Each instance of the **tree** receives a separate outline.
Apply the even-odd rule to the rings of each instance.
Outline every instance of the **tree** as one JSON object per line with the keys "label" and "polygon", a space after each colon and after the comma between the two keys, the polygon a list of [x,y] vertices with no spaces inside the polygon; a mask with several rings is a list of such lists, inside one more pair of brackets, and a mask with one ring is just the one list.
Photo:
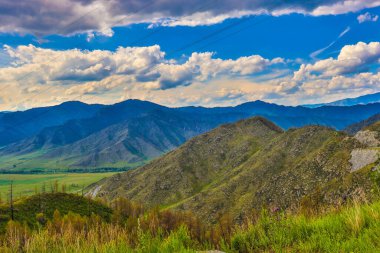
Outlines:
{"label": "tree", "polygon": [[67,188],[66,184],[62,184],[61,187],[61,191],[64,193],[66,193]]}
{"label": "tree", "polygon": [[14,220],[14,211],[13,196],[13,180],[11,180],[10,183],[10,208],[11,216],[11,220]]}
{"label": "tree", "polygon": [[41,191],[42,193],[46,193],[46,183],[44,182],[42,186]]}
{"label": "tree", "polygon": [[57,193],[59,188],[58,181],[59,180],[55,180],[53,186],[52,191],[53,193]]}

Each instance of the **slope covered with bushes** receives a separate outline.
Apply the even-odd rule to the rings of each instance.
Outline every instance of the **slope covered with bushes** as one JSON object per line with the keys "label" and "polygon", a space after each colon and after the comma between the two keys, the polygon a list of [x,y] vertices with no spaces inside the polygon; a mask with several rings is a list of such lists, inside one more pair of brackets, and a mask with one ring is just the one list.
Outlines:
{"label": "slope covered with bushes", "polygon": [[[38,226],[38,217],[41,222],[44,223],[44,221],[52,218],[55,211],[57,210],[62,214],[66,214],[70,212],[74,212],[80,215],[88,215],[95,214],[102,218],[103,220],[108,221],[111,219],[112,209],[96,201],[73,194],[55,192],[57,193],[43,193],[14,201],[14,220],[21,223],[21,224],[26,223],[29,227],[34,228]],[[0,232],[4,231],[6,224],[11,219],[11,211],[9,205],[2,204],[4,205],[0,205]]]}
{"label": "slope covered with bushes", "polygon": [[318,126],[310,126],[283,131],[273,123],[260,116],[232,124],[225,125],[192,139],[177,149],[141,168],[112,176],[96,185],[98,196],[105,197],[111,200],[120,197],[143,202],[150,206],[159,205],[166,208],[174,208],[180,210],[190,210],[210,222],[214,222],[220,213],[231,213],[237,221],[252,209],[260,210],[263,206],[277,210],[297,209],[301,204],[323,209],[323,205],[340,205],[351,197],[361,195],[371,200],[375,186],[371,175],[378,173],[371,170],[376,164],[376,159],[368,163],[364,156],[369,152],[377,154],[376,150],[366,150],[366,145],[355,138],[329,128]]}
{"label": "slope covered with bushes", "polygon": [[[219,249],[225,252],[354,252],[378,252],[380,248],[379,238],[380,224],[380,202],[360,205],[354,202],[351,206],[338,209],[332,209],[323,215],[307,215],[301,212],[297,214],[273,213],[264,210],[259,213],[253,213],[245,217],[245,222],[239,226],[233,225],[227,217],[221,217],[218,222],[213,226],[206,227],[190,214],[165,211],[150,210],[137,215],[138,206],[132,207],[131,202],[124,200],[119,200],[119,209],[115,209],[115,215],[111,222],[106,222],[98,216],[94,215],[86,217],[71,213],[63,216],[57,211],[51,220],[39,230],[29,230],[21,224],[12,221],[8,223],[6,233],[0,236],[0,252],[7,252],[102,252],[176,252],[194,252]],[[122,219],[120,213],[129,214]],[[122,211],[116,216],[116,210]]]}

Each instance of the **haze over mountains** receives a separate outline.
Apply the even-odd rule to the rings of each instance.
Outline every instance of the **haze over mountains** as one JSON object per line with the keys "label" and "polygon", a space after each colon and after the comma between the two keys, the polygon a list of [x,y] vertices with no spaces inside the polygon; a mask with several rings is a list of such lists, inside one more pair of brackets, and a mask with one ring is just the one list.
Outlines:
{"label": "haze over mountains", "polygon": [[128,168],[140,165],[177,147],[193,137],[210,130],[222,124],[248,118],[254,116],[262,116],[272,121],[283,129],[312,125],[319,125],[331,127],[340,130],[352,124],[370,117],[380,112],[380,104],[357,105],[348,107],[328,106],[313,108],[282,106],[258,101],[246,103],[233,107],[218,107],[214,108],[194,107],[171,108],[145,101],[133,100],[129,100],[113,105],[89,105],[79,102],[68,102],[57,106],[33,109],[22,112],[1,113],[0,118],[0,132],[2,149],[0,151],[0,167],[2,171],[32,171],[68,169],[73,170]]}

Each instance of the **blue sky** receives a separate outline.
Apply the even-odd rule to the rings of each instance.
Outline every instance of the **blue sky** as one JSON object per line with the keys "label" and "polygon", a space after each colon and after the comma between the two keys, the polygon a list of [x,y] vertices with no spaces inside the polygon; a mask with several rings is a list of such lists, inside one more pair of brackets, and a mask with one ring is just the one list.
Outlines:
{"label": "blue sky", "polygon": [[[83,0],[65,0],[73,6],[60,12],[61,6],[43,6],[47,2],[36,0],[31,1],[42,9],[46,8],[41,17],[8,0],[0,0],[0,9],[6,10],[0,17],[0,42],[4,49],[0,53],[0,91],[1,100],[0,109],[11,110],[58,103],[69,100],[82,100],[86,102],[111,103],[130,98],[146,99],[171,106],[190,105],[231,105],[257,99],[284,104],[317,103],[380,91],[379,79],[380,39],[380,2],[371,0],[351,1],[313,1],[308,5],[301,1],[292,1],[292,5],[284,6],[275,1],[273,5],[267,5],[265,1],[250,1],[256,4],[243,4],[235,10],[231,9],[231,1],[222,0],[219,7],[199,1],[199,6],[176,7],[179,1],[158,1],[148,10],[134,5],[102,6],[101,1]],[[92,10],[102,8],[107,12],[100,16]],[[19,16],[6,15],[6,11]],[[168,8],[167,2],[174,2]],[[22,22],[32,18],[32,22]]]}

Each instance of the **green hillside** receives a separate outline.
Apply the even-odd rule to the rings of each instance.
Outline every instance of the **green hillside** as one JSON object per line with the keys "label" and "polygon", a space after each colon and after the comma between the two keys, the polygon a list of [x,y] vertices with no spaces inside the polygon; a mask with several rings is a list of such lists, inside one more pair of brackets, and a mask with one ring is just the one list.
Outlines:
{"label": "green hillside", "polygon": [[[379,172],[371,170],[378,160],[363,163],[362,150],[366,148],[365,144],[343,133],[325,127],[311,126],[283,131],[272,123],[263,118],[257,117],[232,124],[225,125],[205,134],[192,139],[179,148],[141,168],[116,175],[95,186],[100,196],[110,199],[123,196],[135,201],[140,201],[150,206],[159,205],[163,207],[196,212],[200,217],[213,222],[220,213],[232,213],[234,218],[238,220],[246,213],[253,209],[260,210],[263,206],[276,210],[289,210],[296,209],[302,204],[310,208],[323,209],[323,205],[340,205],[353,198],[371,199],[377,189],[373,179]],[[352,163],[362,167],[352,169]]]}
{"label": "green hillside", "polygon": [[[14,201],[14,220],[20,222],[21,224],[25,223],[32,228],[37,226],[37,220],[36,218],[38,214],[43,214],[44,219],[52,219],[56,209],[63,215],[70,212],[74,212],[80,215],[85,215],[89,216],[93,213],[100,216],[105,221],[110,221],[112,210],[108,207],[96,201],[73,194],[61,193],[55,192],[57,193],[43,193]],[[11,217],[11,212],[8,204],[2,204],[0,207],[1,220],[0,218],[0,233],[4,231],[7,223]]]}

